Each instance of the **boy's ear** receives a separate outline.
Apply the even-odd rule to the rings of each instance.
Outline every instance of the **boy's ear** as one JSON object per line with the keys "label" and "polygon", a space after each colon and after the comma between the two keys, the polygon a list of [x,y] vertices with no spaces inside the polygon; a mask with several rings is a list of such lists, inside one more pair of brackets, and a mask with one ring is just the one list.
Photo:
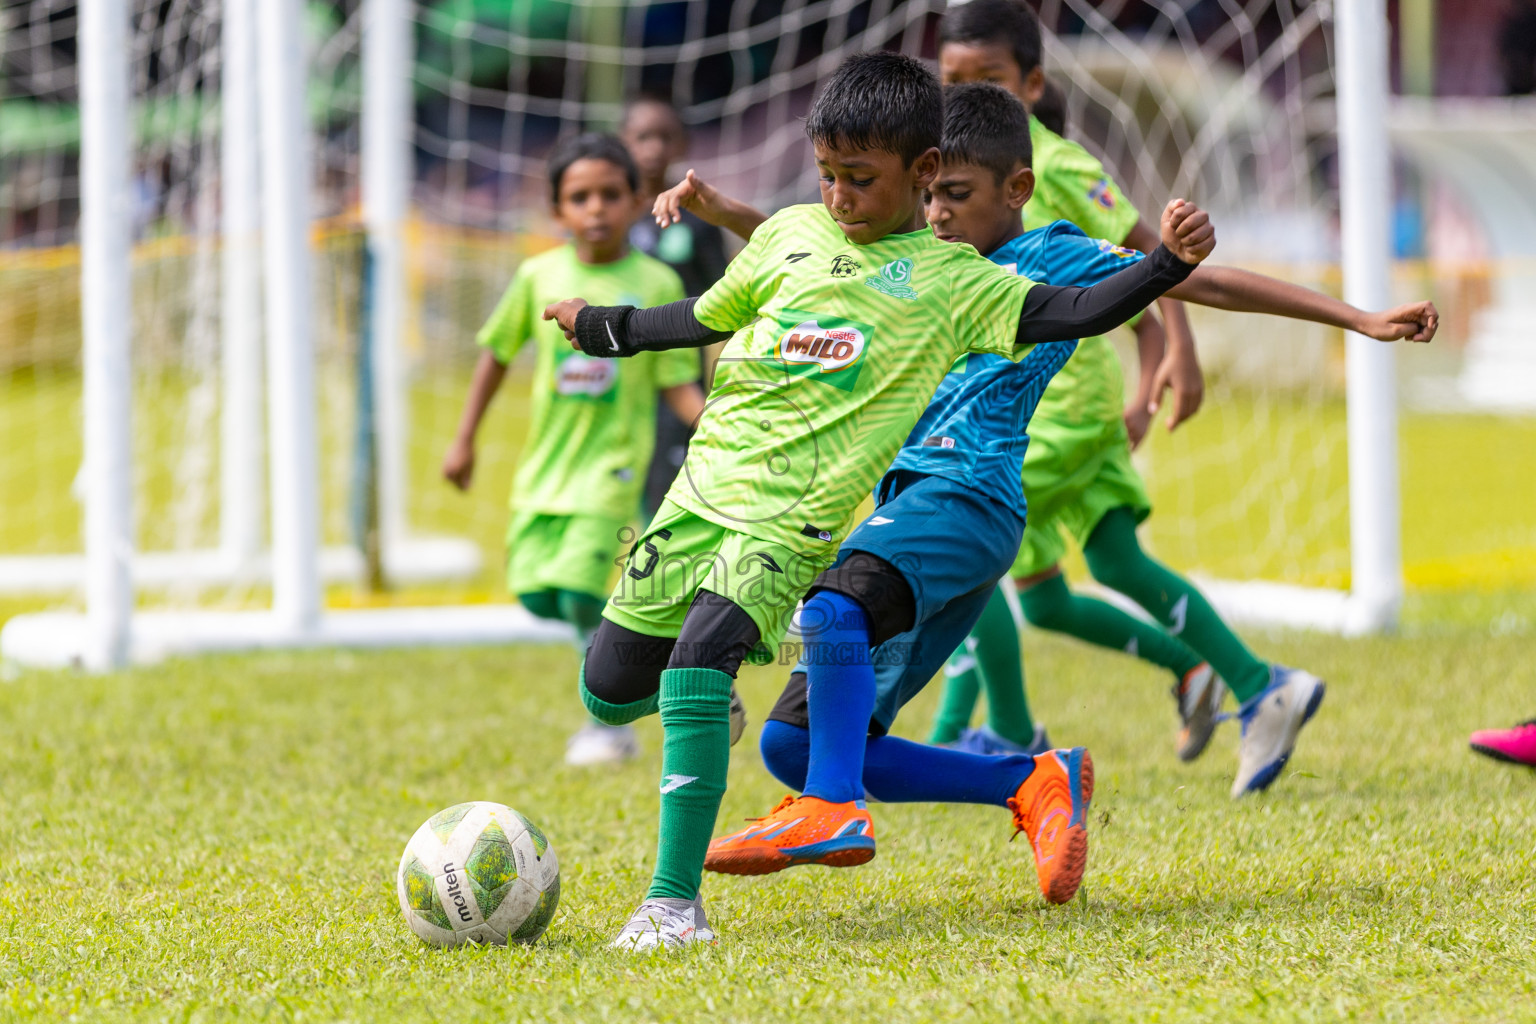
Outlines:
{"label": "boy's ear", "polygon": [[1045,86],[1045,75],[1042,67],[1038,65],[1025,75],[1023,85],[1023,102],[1026,108],[1032,110],[1034,105],[1038,103],[1043,94]]}
{"label": "boy's ear", "polygon": [[1035,177],[1031,167],[1020,167],[1013,171],[1004,181],[1004,193],[1009,207],[1014,210],[1021,210],[1031,197],[1035,188]]}
{"label": "boy's ear", "polygon": [[915,158],[911,166],[914,174],[914,186],[920,189],[925,189],[929,188],[938,175],[941,160],[940,151],[937,147],[931,147]]}

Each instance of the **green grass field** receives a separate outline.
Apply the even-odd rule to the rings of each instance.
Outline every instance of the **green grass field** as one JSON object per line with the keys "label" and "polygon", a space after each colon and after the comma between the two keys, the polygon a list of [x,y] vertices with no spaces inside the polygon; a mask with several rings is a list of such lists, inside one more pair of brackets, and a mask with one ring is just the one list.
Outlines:
{"label": "green grass field", "polygon": [[[1491,604],[1420,606],[1403,637],[1355,641],[1308,635],[1256,636],[1262,651],[1326,675],[1330,694],[1283,779],[1266,796],[1235,804],[1227,798],[1237,738],[1228,725],[1193,767],[1175,761],[1166,680],[1140,664],[1030,632],[1025,638],[1037,712],[1059,741],[1089,744],[1099,766],[1088,879],[1076,902],[1051,908],[1038,897],[1028,850],[998,808],[878,805],[879,856],[858,870],[799,869],[760,879],[707,878],[706,897],[721,943],[670,957],[636,960],[604,947],[643,892],[653,858],[660,736],[654,719],[641,724],[645,753],[637,763],[595,773],[562,766],[563,739],[582,719],[573,691],[574,653],[562,648],[367,654],[299,654],[186,661],[102,678],[22,673],[0,685],[0,908],[0,1018],[48,1020],[929,1020],[1536,1020],[1536,777],[1468,754],[1466,732],[1536,712],[1536,670],[1530,658],[1536,598],[1507,596]],[[544,826],[563,865],[563,899],[549,934],[533,948],[428,949],[407,931],[394,900],[393,871],[407,837],[433,810],[468,798],[510,802]],[[735,753],[721,825],[763,811],[782,794],[755,753],[755,726]],[[776,693],[783,669],[747,669],[742,688],[756,724]],[[906,711],[898,732],[920,736],[933,710],[932,690]]]}

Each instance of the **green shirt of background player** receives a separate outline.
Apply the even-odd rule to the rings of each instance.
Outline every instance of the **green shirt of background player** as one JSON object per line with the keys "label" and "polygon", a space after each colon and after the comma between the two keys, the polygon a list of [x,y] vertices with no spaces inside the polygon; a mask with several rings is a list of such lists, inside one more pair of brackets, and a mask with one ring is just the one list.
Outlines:
{"label": "green shirt of background player", "polygon": [[[577,290],[612,302],[648,306],[674,301],[684,296],[678,276],[663,263],[629,248],[626,232],[643,205],[631,156],[615,137],[595,134],[576,137],[551,155],[553,216],[570,233],[571,242],[524,261],[476,340],[482,348],[457,434],[442,462],[443,477],[465,491],[474,477],[476,431],[514,356],[529,342],[538,349],[530,397],[530,422],[511,493],[512,516],[507,534],[507,586],[527,610],[538,617],[567,621],[575,628],[580,652],[598,623],[613,572],[625,546],[624,535],[636,512],[653,445],[658,395],[687,423],[695,421],[704,406],[696,353],[686,351],[651,353],[627,362],[593,359],[570,349],[559,329],[539,317],[547,303]],[[632,733],[593,724],[574,736],[567,757],[577,763],[619,759],[635,751]]]}

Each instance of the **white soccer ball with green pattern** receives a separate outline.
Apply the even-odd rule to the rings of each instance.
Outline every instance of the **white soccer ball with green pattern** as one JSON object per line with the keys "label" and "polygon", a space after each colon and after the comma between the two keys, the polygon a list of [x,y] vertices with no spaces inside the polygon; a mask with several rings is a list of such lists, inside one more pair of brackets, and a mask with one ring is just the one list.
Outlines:
{"label": "white soccer ball with green pattern", "polygon": [[492,802],[477,801],[458,804],[438,812],[419,828],[406,846],[397,874],[397,891],[401,908],[412,931],[423,940],[444,947],[470,942],[503,944],[511,942],[533,943],[546,931],[560,898],[557,858],[540,829],[514,809]]}

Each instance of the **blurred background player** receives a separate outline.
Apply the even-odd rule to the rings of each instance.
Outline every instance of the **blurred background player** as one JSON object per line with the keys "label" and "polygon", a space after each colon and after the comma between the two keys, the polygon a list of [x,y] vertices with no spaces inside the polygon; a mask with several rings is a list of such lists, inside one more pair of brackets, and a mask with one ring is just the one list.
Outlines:
{"label": "blurred background player", "polygon": [[[1312,674],[1266,663],[1253,655],[1192,584],[1144,554],[1135,529],[1152,511],[1145,485],[1132,463],[1118,356],[1106,338],[1086,338],[1053,382],[1036,412],[1023,478],[1031,512],[1014,572],[1025,616],[1032,624],[1143,658],[1171,670],[1181,723],[1178,754],[1187,761],[1202,752],[1214,728],[1225,682],[1240,704],[1243,739],[1233,796],[1268,786],[1277,748],[1286,748],[1322,698],[1323,683]],[[940,713],[935,742],[957,741],[979,751],[1004,752],[1045,749],[1050,741],[1029,713],[1015,623],[999,590],[967,644]],[[988,81],[1001,85],[1029,109],[1044,91],[1039,24],[1032,10],[1018,0],[975,0],[946,16],[941,26],[940,71],[944,82]],[[1095,157],[1031,119],[1036,189],[1023,214],[1026,229],[1066,219],[1089,235],[1143,249],[1147,227]],[[1156,626],[1068,588],[1059,567],[1068,538],[1081,547],[1095,579],[1129,597],[1153,616]],[[1181,310],[1166,305],[1169,352],[1151,383],[1151,394],[1133,398],[1131,421],[1156,404],[1165,379],[1176,382],[1192,365],[1193,351]],[[969,718],[978,686],[964,674],[979,667],[988,698],[987,728],[957,735],[953,728]],[[1170,427],[1194,410],[1177,397]]]}
{"label": "blurred background player", "polygon": [[[728,263],[721,230],[688,213],[666,227],[659,227],[652,217],[639,216],[628,233],[631,246],[669,265],[681,279],[684,297],[698,297],[719,279]],[[689,141],[687,129],[673,105],[658,97],[643,97],[626,105],[619,134],[633,157],[638,170],[641,210],[648,210],[656,197],[674,183],[668,178],[669,169],[687,156]],[[655,442],[642,493],[642,518],[647,520],[655,513],[683,462],[693,423],[681,420],[667,404],[658,407]],[[707,384],[709,359],[704,349],[697,354],[702,378]]]}
{"label": "blurred background player", "polygon": [[1067,134],[1067,112],[1065,92],[1057,81],[1049,76],[1044,76],[1040,95],[1030,109],[1030,114],[1045,128],[1056,135],[1065,138]]}
{"label": "blurred background player", "polygon": [[[683,298],[683,286],[674,270],[629,246],[628,229],[642,208],[637,167],[623,144],[611,135],[583,134],[563,144],[550,156],[549,173],[554,219],[571,234],[569,243],[524,261],[475,341],[482,349],[456,436],[444,459],[441,473],[456,487],[467,491],[474,475],[476,431],[514,356],[530,340],[537,346],[529,427],[511,492],[512,517],[506,534],[508,590],[534,615],[571,624],[581,653],[600,620],[611,575],[624,550],[623,534],[633,519],[653,444],[658,394],[681,421],[691,424],[704,409],[697,356],[692,352],[648,353],[631,361],[597,360],[572,351],[558,327],[539,318],[547,303],[576,291],[622,305],[651,306]],[[638,753],[633,728],[589,722],[569,740],[567,763],[588,764],[627,759]]]}

